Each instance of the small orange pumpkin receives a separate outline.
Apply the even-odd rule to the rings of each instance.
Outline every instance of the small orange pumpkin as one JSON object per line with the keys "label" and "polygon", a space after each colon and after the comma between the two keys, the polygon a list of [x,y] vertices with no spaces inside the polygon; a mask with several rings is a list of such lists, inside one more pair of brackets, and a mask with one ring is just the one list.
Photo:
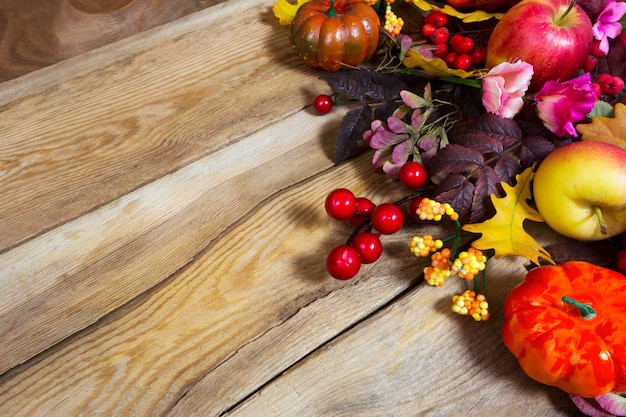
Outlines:
{"label": "small orange pumpkin", "polygon": [[327,71],[336,71],[344,64],[356,66],[370,59],[376,51],[378,46],[380,26],[380,20],[374,9],[361,0],[313,0],[302,5],[298,10],[290,26],[290,40],[293,47],[309,66],[316,68],[321,68]]}

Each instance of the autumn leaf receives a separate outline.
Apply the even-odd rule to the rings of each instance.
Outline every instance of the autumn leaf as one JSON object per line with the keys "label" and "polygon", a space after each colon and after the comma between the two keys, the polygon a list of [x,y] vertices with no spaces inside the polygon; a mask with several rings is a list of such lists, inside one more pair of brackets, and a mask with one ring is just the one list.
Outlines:
{"label": "autumn leaf", "polygon": [[439,10],[448,15],[459,18],[461,20],[466,23],[475,22],[479,22],[493,18],[500,20],[503,17],[504,13],[490,13],[479,10],[467,13],[460,12],[448,5],[444,5],[443,7],[438,7],[425,0],[412,0],[412,3],[422,10],[425,11]]}
{"label": "autumn leaf", "polygon": [[414,68],[418,67],[421,68],[429,74],[435,76],[439,76],[458,77],[462,79],[473,77],[479,77],[488,71],[486,69],[480,70],[464,71],[462,70],[449,68],[443,59],[439,58],[427,58],[418,52],[412,49],[411,49],[406,52],[406,57],[401,63],[408,68]]}
{"label": "autumn leaf", "polygon": [[505,193],[502,198],[497,198],[492,194],[491,199],[497,213],[491,218],[480,223],[463,225],[463,230],[474,233],[482,233],[481,237],[471,245],[482,250],[494,249],[496,259],[505,256],[522,256],[539,266],[539,257],[551,263],[554,263],[549,253],[531,236],[524,229],[523,224],[526,219],[537,222],[543,222],[543,216],[529,205],[528,201],[531,197],[531,182],[534,175],[532,168],[528,168],[516,177],[517,182],[514,188],[505,182],[501,183]]}
{"label": "autumn leaf", "polygon": [[626,105],[619,103],[614,106],[614,117],[594,116],[591,118],[592,122],[588,124],[579,124],[576,128],[578,132],[582,135],[581,140],[607,142],[626,149]]}
{"label": "autumn leaf", "polygon": [[292,21],[297,11],[301,5],[309,1],[310,0],[297,0],[293,3],[287,0],[276,0],[274,4],[272,9],[274,14],[279,20],[279,25],[289,25]]}

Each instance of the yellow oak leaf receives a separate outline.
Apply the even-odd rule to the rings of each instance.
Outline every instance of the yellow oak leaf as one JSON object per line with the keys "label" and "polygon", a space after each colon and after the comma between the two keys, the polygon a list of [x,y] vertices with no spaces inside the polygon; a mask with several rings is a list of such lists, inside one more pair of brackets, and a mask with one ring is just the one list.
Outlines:
{"label": "yellow oak leaf", "polygon": [[504,15],[504,13],[490,13],[479,10],[466,13],[460,12],[448,5],[441,7],[432,4],[426,0],[412,0],[411,2],[423,11],[430,11],[437,10],[451,16],[456,17],[466,23],[479,22],[493,18],[500,20]]}
{"label": "yellow oak leaf", "polygon": [[488,69],[480,69],[467,72],[462,70],[449,68],[443,59],[439,58],[427,58],[415,50],[409,49],[407,52],[406,57],[403,61],[403,65],[409,68],[413,68],[417,67],[421,68],[433,76],[453,76],[461,78],[477,77],[487,73]]}
{"label": "yellow oak leaf", "polygon": [[595,116],[591,117],[592,122],[588,124],[580,124],[576,126],[576,130],[582,135],[580,140],[587,141],[597,141],[610,143],[620,147],[626,150],[626,104],[619,103],[614,106],[614,117]]}
{"label": "yellow oak leaf", "polygon": [[551,263],[554,263],[549,253],[531,236],[524,229],[523,224],[526,219],[537,222],[543,222],[544,220],[540,213],[529,205],[528,201],[531,197],[531,184],[534,173],[533,168],[528,168],[523,172],[516,176],[517,184],[513,187],[503,182],[501,183],[506,195],[499,199],[492,194],[491,199],[496,210],[496,214],[491,218],[481,223],[464,225],[462,229],[474,233],[482,233],[481,237],[471,245],[482,250],[494,249],[496,259],[505,256],[523,256],[539,266],[539,257]]}
{"label": "yellow oak leaf", "polygon": [[290,25],[295,16],[297,11],[301,5],[309,1],[310,0],[297,0],[294,2],[287,0],[276,0],[274,4],[272,9],[274,14],[279,20],[279,25]]}

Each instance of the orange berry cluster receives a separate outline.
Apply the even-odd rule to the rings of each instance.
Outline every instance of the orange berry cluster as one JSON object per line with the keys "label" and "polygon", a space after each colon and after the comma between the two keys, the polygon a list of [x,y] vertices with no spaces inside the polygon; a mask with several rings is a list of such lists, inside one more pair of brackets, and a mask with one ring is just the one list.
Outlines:
{"label": "orange berry cluster", "polygon": [[431,234],[427,234],[422,236],[413,236],[409,244],[411,252],[420,257],[428,257],[433,252],[435,252],[443,247],[443,241],[439,239],[435,240]]}
{"label": "orange berry cluster", "polygon": [[454,210],[448,203],[441,203],[431,199],[427,198],[423,198],[417,208],[416,213],[420,220],[427,220],[438,221],[442,220],[443,216],[445,215],[449,216],[451,220],[458,220],[459,216]]}
{"label": "orange berry cluster", "polygon": [[431,255],[431,264],[424,269],[424,277],[428,284],[434,286],[443,286],[445,283],[445,279],[451,275],[451,261],[450,263],[451,252],[449,248],[445,248]]}
{"label": "orange berry cluster", "polygon": [[466,290],[460,295],[456,295],[452,297],[452,311],[456,312],[457,314],[469,316],[473,317],[476,321],[485,321],[490,318],[490,314],[488,310],[489,306],[484,295],[480,294],[477,295],[474,291]]}
{"label": "orange berry cluster", "polygon": [[467,250],[460,253],[452,266],[452,274],[457,274],[458,276],[467,280],[473,280],[474,278],[479,272],[484,270],[486,266],[487,258],[480,250],[471,247]]}
{"label": "orange berry cluster", "polygon": [[385,18],[384,29],[393,37],[397,36],[400,32],[404,25],[404,22],[402,18],[397,16],[391,9],[391,3],[393,3],[393,0],[391,1],[387,0],[387,2],[385,14]]}

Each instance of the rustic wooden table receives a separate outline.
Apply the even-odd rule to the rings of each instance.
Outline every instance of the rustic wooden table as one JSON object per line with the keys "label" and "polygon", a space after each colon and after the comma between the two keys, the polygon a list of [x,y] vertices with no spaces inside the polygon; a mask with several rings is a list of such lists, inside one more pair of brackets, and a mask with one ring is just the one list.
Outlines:
{"label": "rustic wooden table", "polygon": [[[289,47],[285,28],[277,25],[267,0],[187,1],[174,8],[163,2],[129,1],[108,2],[110,10],[95,10],[97,2],[61,0],[46,2],[48,20],[40,17],[32,1],[20,0],[1,9],[3,82],[0,89],[0,415],[5,416],[272,416],[578,416],[566,393],[529,381],[500,341],[502,297],[524,276],[525,262],[516,259],[493,262],[489,265],[492,320],[480,324],[449,311],[450,297],[464,287],[459,281],[438,289],[425,285],[419,273],[423,267],[408,250],[409,230],[384,239],[385,252],[381,261],[366,267],[355,281],[336,282],[325,273],[324,254],[350,234],[348,226],[329,220],[323,210],[324,195],[341,185],[378,201],[391,200],[402,193],[398,186],[372,171],[369,152],[336,167],[332,162],[335,132],[343,113],[341,108],[324,117],[313,114],[310,104],[315,95],[329,90],[316,71],[306,67]],[[52,22],[46,31],[34,32],[28,22]],[[152,13],[149,24],[128,25]],[[93,28],[108,39],[103,46]]]}

